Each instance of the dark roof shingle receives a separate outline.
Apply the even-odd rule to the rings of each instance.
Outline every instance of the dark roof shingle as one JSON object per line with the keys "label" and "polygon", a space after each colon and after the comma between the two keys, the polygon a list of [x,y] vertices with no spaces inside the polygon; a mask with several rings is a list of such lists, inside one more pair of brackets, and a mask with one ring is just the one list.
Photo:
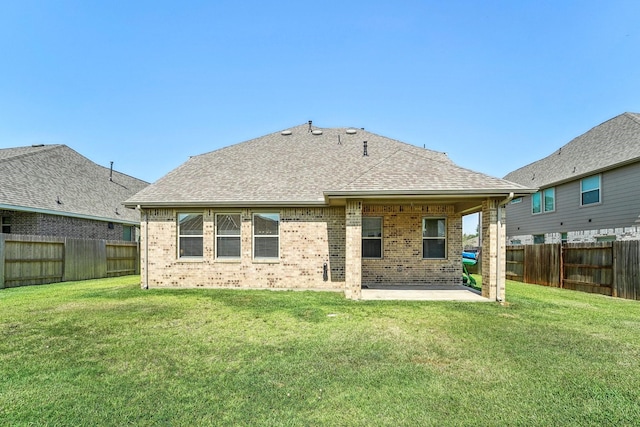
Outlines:
{"label": "dark roof shingle", "polygon": [[[212,203],[324,203],[326,193],[359,192],[397,192],[407,194],[414,192],[434,192],[444,194],[457,191],[500,192],[523,191],[526,187],[462,168],[454,164],[445,154],[411,145],[360,129],[346,128],[313,128],[314,132],[305,124],[287,130],[290,134],[284,131],[271,134],[194,157],[127,201],[127,205],[174,204],[178,205]],[[364,141],[367,141],[367,156],[364,155]]]}
{"label": "dark roof shingle", "polygon": [[13,207],[26,210],[40,210],[62,215],[81,216],[118,222],[139,223],[139,213],[123,207],[122,202],[147,186],[145,181],[114,171],[110,182],[110,169],[96,164],[65,145],[41,145],[35,146],[0,149],[0,205],[9,209]]}
{"label": "dark roof shingle", "polygon": [[623,113],[595,127],[574,139],[549,156],[509,173],[505,176],[507,180],[534,187],[543,187],[583,177],[601,171],[613,168],[617,166],[640,160],[640,114],[632,113]]}

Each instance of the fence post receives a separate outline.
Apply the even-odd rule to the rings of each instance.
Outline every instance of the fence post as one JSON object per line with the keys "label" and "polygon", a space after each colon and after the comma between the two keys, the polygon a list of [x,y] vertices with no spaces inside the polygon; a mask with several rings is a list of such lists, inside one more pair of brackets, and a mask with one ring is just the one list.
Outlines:
{"label": "fence post", "polygon": [[564,243],[560,243],[560,266],[559,271],[560,275],[559,280],[559,288],[564,288]]}
{"label": "fence post", "polygon": [[613,267],[612,274],[612,281],[611,285],[612,289],[612,297],[618,297],[617,280],[617,273],[616,275],[618,265],[617,264],[617,249],[616,244],[620,242],[614,241],[611,246],[612,256],[612,263]]}
{"label": "fence post", "polygon": [[0,233],[0,289],[4,289],[5,279],[5,236],[7,235]]}
{"label": "fence post", "polygon": [[136,251],[135,270],[135,274],[138,275],[140,274],[140,265],[141,261],[140,252],[140,241],[138,240],[136,247]]}

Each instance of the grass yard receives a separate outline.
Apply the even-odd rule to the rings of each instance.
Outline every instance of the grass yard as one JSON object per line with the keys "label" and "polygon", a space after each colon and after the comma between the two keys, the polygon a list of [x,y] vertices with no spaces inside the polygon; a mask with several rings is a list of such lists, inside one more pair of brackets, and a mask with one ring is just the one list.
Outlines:
{"label": "grass yard", "polygon": [[367,426],[522,425],[630,426],[640,424],[640,302],[507,282],[507,306],[494,303],[351,301],[336,293],[211,290],[140,290],[137,276],[0,290],[0,425],[122,425]]}

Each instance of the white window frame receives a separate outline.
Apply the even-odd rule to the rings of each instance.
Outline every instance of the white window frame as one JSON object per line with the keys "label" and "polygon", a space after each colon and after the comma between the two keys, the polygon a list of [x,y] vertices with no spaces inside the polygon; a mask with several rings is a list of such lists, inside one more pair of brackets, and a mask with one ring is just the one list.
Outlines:
{"label": "white window frame", "polygon": [[[556,204],[555,199],[555,187],[549,187],[532,194],[531,199],[531,211],[532,215],[537,215],[541,214],[554,212]],[[552,194],[553,205],[551,209],[547,209],[546,198],[548,193]],[[535,200],[535,196],[539,196],[540,209],[539,213],[534,211],[535,205],[534,206]]]}
{"label": "white window frame", "polygon": [[[129,225],[124,225],[122,226],[123,232],[123,241],[135,241],[134,227]],[[128,230],[129,238],[130,239],[126,239],[127,230]]]}
{"label": "white window frame", "polygon": [[[580,181],[580,205],[581,207],[598,205],[602,203],[602,178],[601,174],[597,174],[582,178]],[[588,179],[598,177],[598,185],[597,189],[598,193],[598,202],[587,203],[587,204],[583,203],[583,195],[589,192],[596,191],[596,189],[589,190],[585,191],[583,189],[583,184],[584,180]]]}
{"label": "white window frame", "polygon": [[383,217],[372,217],[366,216],[368,217],[362,217],[362,220],[369,219],[379,219],[380,223],[380,236],[364,236],[364,226],[362,226],[362,247],[365,240],[380,240],[380,256],[376,257],[365,257],[364,254],[364,247],[363,246],[362,256],[363,259],[383,259],[383,234],[384,222]]}
{"label": "white window frame", "polygon": [[[542,213],[542,195],[540,191],[537,192],[532,194],[531,197],[531,211],[532,215],[537,215],[541,213]],[[539,202],[539,209],[540,209],[537,213],[535,210],[535,201],[537,195]]]}
{"label": "white window frame", "polygon": [[[280,251],[280,237],[281,221],[281,217],[279,212],[256,212],[252,214],[252,256],[253,260],[262,261],[278,261],[280,258],[281,249]],[[260,236],[256,235],[255,230],[255,218],[260,215],[264,215],[268,216],[273,215],[277,215],[278,225],[278,235],[270,235]],[[274,257],[256,256],[256,238],[261,239],[268,238],[277,239],[277,246],[278,254]]]}
{"label": "white window frame", "polygon": [[[204,212],[178,212],[177,217],[177,255],[179,259],[203,259],[204,255]],[[202,217],[202,227],[201,234],[181,234],[182,230],[180,224],[181,216],[185,216],[187,215],[196,215]],[[195,239],[199,238],[201,242],[202,248],[202,255],[182,255],[181,242],[182,238],[191,238]]]}
{"label": "white window frame", "polygon": [[[214,239],[215,245],[215,258],[219,260],[240,260],[242,255],[242,216],[240,212],[219,212],[215,214],[215,222]],[[219,245],[219,238],[223,238],[228,239],[233,238],[237,238],[239,242],[240,253],[236,256],[230,256],[222,255],[222,256],[218,253]],[[219,223],[219,218],[222,216],[229,216],[233,215],[238,217],[239,234],[228,234],[220,233],[218,227]]]}
{"label": "white window frame", "polygon": [[[0,232],[4,234],[10,234],[11,232],[11,217],[7,216],[1,216],[0,219]],[[4,230],[9,230],[7,231]]]}
{"label": "white window frame", "polygon": [[[422,231],[421,229],[422,237],[422,258],[426,260],[440,260],[447,259],[448,244],[447,240],[448,230],[447,217],[423,217],[421,223]],[[444,240],[444,256],[440,258],[430,257],[425,256],[424,246],[425,240]],[[444,236],[425,236],[425,220],[444,220]]]}
{"label": "white window frame", "polygon": [[[542,198],[541,203],[542,201],[543,212],[546,213],[554,212],[556,206],[555,187],[550,187],[543,190],[542,191]],[[551,209],[547,209],[546,201],[547,195],[547,193],[551,193],[552,197],[552,203],[553,205]]]}

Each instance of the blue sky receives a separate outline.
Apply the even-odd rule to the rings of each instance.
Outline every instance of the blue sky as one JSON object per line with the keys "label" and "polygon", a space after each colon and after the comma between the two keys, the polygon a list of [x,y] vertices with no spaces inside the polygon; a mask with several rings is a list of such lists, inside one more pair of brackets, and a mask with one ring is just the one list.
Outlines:
{"label": "blue sky", "polygon": [[[600,123],[625,111],[640,112],[640,4],[637,0],[579,1],[316,1],[57,1],[0,0],[0,148],[39,144],[65,144],[99,164],[113,162],[116,170],[153,182],[185,161],[188,157],[313,120],[320,127],[353,126],[448,154],[458,165],[499,177],[546,155]],[[465,225],[465,231],[474,231],[475,225]]]}

